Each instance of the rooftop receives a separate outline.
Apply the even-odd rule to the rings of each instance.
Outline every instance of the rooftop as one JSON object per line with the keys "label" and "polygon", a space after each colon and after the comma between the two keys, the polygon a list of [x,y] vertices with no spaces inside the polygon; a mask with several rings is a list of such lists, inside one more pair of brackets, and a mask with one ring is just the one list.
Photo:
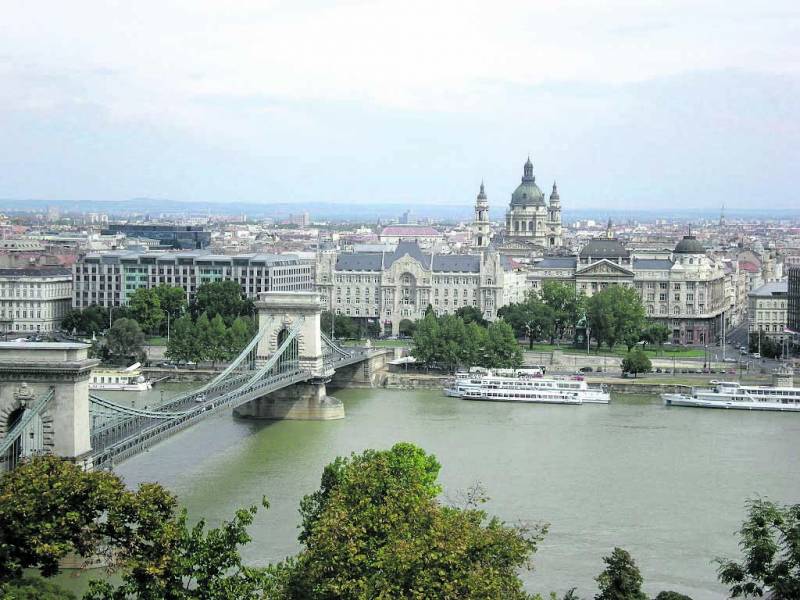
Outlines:
{"label": "rooftop", "polygon": [[784,295],[788,294],[788,281],[780,281],[776,282],[772,282],[765,284],[749,293],[750,296],[767,297],[779,295]]}
{"label": "rooftop", "polygon": [[381,232],[380,236],[395,236],[412,237],[416,236],[425,237],[437,237],[442,234],[436,229],[430,226],[414,225],[391,225],[385,227]]}

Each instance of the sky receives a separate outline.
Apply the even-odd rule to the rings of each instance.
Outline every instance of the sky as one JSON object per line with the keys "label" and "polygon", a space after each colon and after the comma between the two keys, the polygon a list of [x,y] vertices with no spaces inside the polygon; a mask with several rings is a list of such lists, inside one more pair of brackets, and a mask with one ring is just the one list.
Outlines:
{"label": "sky", "polygon": [[0,0],[0,198],[123,200],[142,196],[185,201],[377,203],[399,202],[417,205],[472,204],[483,178],[492,208],[506,206],[530,155],[539,186],[547,192],[556,179],[564,209],[717,208],[800,208],[796,173],[800,151],[800,3],[793,1],[622,0],[489,2],[197,0],[75,1]]}

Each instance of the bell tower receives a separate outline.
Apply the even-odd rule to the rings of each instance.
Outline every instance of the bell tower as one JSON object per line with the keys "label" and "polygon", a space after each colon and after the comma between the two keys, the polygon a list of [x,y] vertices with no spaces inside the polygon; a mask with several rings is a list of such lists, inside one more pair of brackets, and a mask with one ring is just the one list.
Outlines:
{"label": "bell tower", "polygon": [[476,199],[475,210],[475,218],[472,229],[473,237],[473,246],[478,249],[483,249],[489,246],[491,234],[490,225],[488,214],[489,209],[487,196],[485,192],[484,182],[481,182],[480,189]]}

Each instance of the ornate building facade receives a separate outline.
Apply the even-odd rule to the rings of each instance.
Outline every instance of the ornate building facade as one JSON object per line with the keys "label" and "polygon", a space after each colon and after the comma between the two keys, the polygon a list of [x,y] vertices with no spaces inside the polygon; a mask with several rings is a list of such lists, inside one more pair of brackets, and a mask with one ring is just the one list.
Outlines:
{"label": "ornate building facade", "polygon": [[582,248],[578,256],[566,257],[546,257],[533,266],[530,278],[533,289],[540,289],[544,280],[556,280],[575,285],[576,291],[589,296],[611,285],[622,285],[634,287],[640,296],[649,319],[667,325],[672,333],[670,341],[675,344],[706,344],[715,342],[721,333],[726,304],[725,285],[726,272],[722,263],[708,256],[704,246],[691,235],[684,237],[676,246],[668,258],[637,257],[615,238],[592,240]]}
{"label": "ornate building facade", "polygon": [[529,157],[523,168],[523,175],[520,183],[512,194],[510,205],[506,213],[504,249],[516,254],[515,250],[539,251],[553,249],[562,246],[562,231],[560,198],[555,181],[550,196],[549,206],[546,202],[544,194],[536,183],[531,161]]}
{"label": "ornate building facade", "polygon": [[378,319],[383,330],[397,335],[401,321],[407,319],[412,321],[423,318],[428,305],[438,314],[451,314],[461,307],[472,306],[479,308],[487,320],[495,320],[499,308],[509,303],[523,301],[527,284],[526,275],[507,257],[502,256],[491,247],[481,254],[457,255],[444,255],[423,252],[416,242],[400,242],[393,252],[356,252],[344,253],[333,251],[322,252],[318,255],[316,284],[326,309],[355,318]]}

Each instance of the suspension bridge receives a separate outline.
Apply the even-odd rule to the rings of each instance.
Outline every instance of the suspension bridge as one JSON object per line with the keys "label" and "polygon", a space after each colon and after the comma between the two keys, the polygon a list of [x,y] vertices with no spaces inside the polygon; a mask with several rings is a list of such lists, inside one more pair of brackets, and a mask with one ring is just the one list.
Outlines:
{"label": "suspension bridge", "polygon": [[373,374],[385,364],[386,350],[340,346],[320,331],[321,302],[316,294],[304,292],[270,292],[261,295],[256,305],[259,312],[259,326],[256,335],[236,358],[212,380],[197,388],[168,399],[154,409],[136,409],[88,392],[88,375],[98,361],[86,358],[88,346],[81,344],[33,343],[0,343],[0,471],[13,469],[20,459],[41,452],[52,452],[81,462],[88,467],[107,468],[198,422],[222,411],[233,411],[237,416],[259,418],[335,419],[345,416],[340,401],[326,396],[326,386],[337,373],[369,383]]}

